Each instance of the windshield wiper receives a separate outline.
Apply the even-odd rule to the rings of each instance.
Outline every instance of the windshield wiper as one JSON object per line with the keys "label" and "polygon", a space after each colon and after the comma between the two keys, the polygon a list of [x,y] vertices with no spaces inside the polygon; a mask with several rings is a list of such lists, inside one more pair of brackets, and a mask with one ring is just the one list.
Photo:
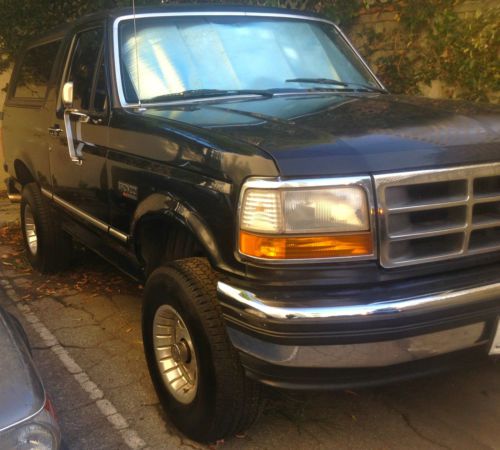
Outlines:
{"label": "windshield wiper", "polygon": [[369,85],[360,83],[352,82],[346,82],[338,80],[325,78],[296,78],[292,79],[287,79],[286,82],[295,82],[306,83],[323,84],[341,86],[343,87],[356,86],[362,89],[374,92],[386,93],[386,91],[382,89]]}
{"label": "windshield wiper", "polygon": [[253,90],[249,89],[235,90],[207,89],[197,89],[195,90],[188,90],[177,93],[165,94],[142,100],[143,103],[154,103],[166,101],[170,101],[188,99],[192,99],[212,97],[237,96],[242,95],[257,95],[269,98],[273,97],[273,93],[266,90]]}

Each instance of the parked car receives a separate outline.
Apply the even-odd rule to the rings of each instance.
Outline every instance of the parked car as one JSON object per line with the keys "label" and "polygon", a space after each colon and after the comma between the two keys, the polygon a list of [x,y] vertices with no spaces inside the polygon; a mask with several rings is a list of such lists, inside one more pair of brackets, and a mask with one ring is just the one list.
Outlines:
{"label": "parked car", "polygon": [[20,323],[0,306],[0,450],[56,450],[60,448],[60,433],[52,405],[48,399],[46,393],[31,356],[28,340]]}
{"label": "parked car", "polygon": [[15,65],[4,112],[4,140],[9,196],[21,202],[21,223],[29,260],[42,273],[66,269],[70,260],[72,240],[78,240],[136,279],[146,281],[143,311],[143,338],[149,369],[160,400],[176,427],[193,439],[208,442],[243,431],[251,425],[259,411],[261,384],[292,389],[342,388],[373,385],[431,373],[499,353],[500,271],[500,117],[498,107],[390,95],[335,24],[319,16],[291,10],[197,5],[133,10],[123,9],[92,15],[30,43]]}

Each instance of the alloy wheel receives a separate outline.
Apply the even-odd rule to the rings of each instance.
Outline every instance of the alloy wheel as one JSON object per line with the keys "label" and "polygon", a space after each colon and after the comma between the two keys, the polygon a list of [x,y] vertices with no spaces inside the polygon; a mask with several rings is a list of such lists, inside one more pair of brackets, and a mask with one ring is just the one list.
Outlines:
{"label": "alloy wheel", "polygon": [[163,381],[169,392],[180,403],[187,404],[191,403],[196,395],[198,384],[198,369],[195,350],[191,336],[184,322],[178,312],[169,305],[161,305],[156,312],[153,323],[153,341],[157,365]]}
{"label": "alloy wheel", "polygon": [[24,208],[24,226],[26,239],[29,250],[32,255],[36,255],[38,250],[38,239],[36,226],[32,210],[29,204],[26,204]]}

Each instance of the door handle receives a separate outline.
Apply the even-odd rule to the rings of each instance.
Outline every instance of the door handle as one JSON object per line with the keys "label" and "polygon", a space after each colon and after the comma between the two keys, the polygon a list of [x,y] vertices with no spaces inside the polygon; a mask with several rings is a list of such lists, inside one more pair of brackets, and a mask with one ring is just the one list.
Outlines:
{"label": "door handle", "polygon": [[60,125],[54,125],[53,127],[49,127],[48,129],[49,135],[56,137],[60,136],[63,130],[58,126]]}

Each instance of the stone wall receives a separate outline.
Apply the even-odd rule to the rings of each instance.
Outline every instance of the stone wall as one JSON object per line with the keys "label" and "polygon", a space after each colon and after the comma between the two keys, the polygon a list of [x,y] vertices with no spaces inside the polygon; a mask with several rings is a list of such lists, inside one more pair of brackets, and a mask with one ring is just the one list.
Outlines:
{"label": "stone wall", "polygon": [[3,167],[4,162],[3,149],[2,126],[3,120],[2,122],[3,116],[3,108],[6,94],[4,90],[10,78],[11,71],[8,70],[0,74],[0,191],[4,190],[4,186],[3,181],[6,176]]}
{"label": "stone wall", "polygon": [[[372,30],[377,33],[382,33],[388,36],[385,46],[384,43],[372,53],[363,55],[369,62],[377,60],[380,57],[388,56],[394,52],[394,42],[390,40],[400,25],[399,25],[394,7],[389,5],[381,7],[375,7],[361,10],[360,14],[355,23],[351,28],[349,32],[349,37],[357,48],[362,48],[366,41],[367,34]],[[498,0],[462,0],[455,8],[459,15],[464,17],[468,15],[473,14],[478,10],[486,11],[498,5]],[[424,85],[418,85],[422,95],[433,98],[443,98],[448,96],[450,90],[443,83],[438,80],[433,80],[430,86]],[[490,100],[498,101],[497,93],[491,93]]]}

